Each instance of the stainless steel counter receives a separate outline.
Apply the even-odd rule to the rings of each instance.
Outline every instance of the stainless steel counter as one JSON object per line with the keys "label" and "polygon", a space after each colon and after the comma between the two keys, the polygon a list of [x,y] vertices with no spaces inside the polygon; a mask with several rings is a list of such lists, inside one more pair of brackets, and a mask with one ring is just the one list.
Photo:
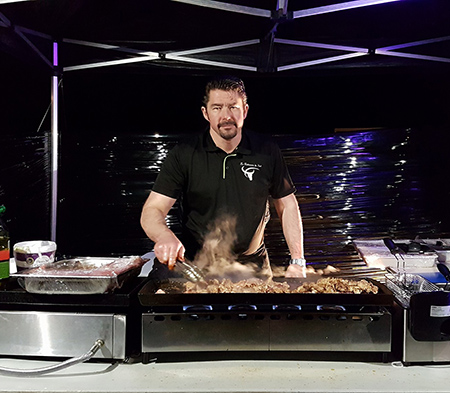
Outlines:
{"label": "stainless steel counter", "polygon": [[[291,361],[215,361],[211,362],[188,362],[184,363],[130,364],[84,363],[44,376],[26,378],[0,375],[1,392],[44,392],[48,393],[65,392],[126,392],[164,392],[168,393],[195,392],[345,392],[450,392],[450,384],[447,378],[450,366],[423,366],[395,367],[389,363],[325,362]],[[47,366],[54,363],[46,361],[36,361],[13,359],[0,359],[0,367],[28,369]]]}

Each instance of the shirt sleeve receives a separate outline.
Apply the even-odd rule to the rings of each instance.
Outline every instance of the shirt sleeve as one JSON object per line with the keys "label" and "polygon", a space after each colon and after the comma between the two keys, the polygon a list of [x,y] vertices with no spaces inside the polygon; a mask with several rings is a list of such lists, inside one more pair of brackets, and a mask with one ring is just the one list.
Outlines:
{"label": "shirt sleeve", "polygon": [[273,144],[272,148],[273,166],[273,176],[272,185],[269,191],[271,196],[276,199],[279,199],[296,192],[296,189],[293,183],[288,170],[287,166],[283,157],[280,149],[277,145]]}
{"label": "shirt sleeve", "polygon": [[183,171],[181,151],[177,144],[169,153],[164,162],[154,184],[152,191],[156,192],[175,199],[178,199],[185,184],[185,175]]}

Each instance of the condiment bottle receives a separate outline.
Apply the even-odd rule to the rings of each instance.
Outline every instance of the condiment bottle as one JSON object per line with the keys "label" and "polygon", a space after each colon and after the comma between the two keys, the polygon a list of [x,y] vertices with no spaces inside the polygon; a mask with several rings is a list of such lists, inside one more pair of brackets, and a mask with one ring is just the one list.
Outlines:
{"label": "condiment bottle", "polygon": [[0,279],[4,279],[9,277],[10,269],[10,242],[9,233],[2,219],[2,217],[6,209],[4,205],[0,205]]}

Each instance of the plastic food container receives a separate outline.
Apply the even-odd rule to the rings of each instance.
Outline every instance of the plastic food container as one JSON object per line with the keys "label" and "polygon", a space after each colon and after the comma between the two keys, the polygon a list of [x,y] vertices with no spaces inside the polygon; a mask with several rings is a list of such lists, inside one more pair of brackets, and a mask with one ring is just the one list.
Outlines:
{"label": "plastic food container", "polygon": [[54,241],[39,240],[35,241],[26,241],[14,244],[13,253],[18,272],[19,271],[54,262],[57,247]]}
{"label": "plastic food container", "polygon": [[[404,253],[400,257],[393,255],[384,243],[382,239],[371,240],[361,239],[359,240],[354,240],[353,243],[361,256],[364,259],[368,266],[382,268],[391,267],[396,268],[398,263],[398,258],[400,258],[402,264],[404,262],[406,270],[413,270],[417,271],[417,268],[435,268],[438,257],[435,251],[418,253]],[[396,240],[396,244],[405,244],[409,243],[409,240]]]}

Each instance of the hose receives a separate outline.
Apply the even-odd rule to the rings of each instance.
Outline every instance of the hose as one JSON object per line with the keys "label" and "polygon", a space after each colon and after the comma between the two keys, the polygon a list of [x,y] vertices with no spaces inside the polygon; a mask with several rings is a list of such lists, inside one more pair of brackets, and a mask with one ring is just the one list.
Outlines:
{"label": "hose", "polygon": [[0,374],[12,376],[29,377],[38,376],[65,369],[74,365],[85,362],[91,359],[100,348],[104,345],[104,341],[99,338],[89,350],[88,352],[78,357],[72,358],[57,364],[40,368],[32,369],[14,369],[10,368],[0,367]]}

